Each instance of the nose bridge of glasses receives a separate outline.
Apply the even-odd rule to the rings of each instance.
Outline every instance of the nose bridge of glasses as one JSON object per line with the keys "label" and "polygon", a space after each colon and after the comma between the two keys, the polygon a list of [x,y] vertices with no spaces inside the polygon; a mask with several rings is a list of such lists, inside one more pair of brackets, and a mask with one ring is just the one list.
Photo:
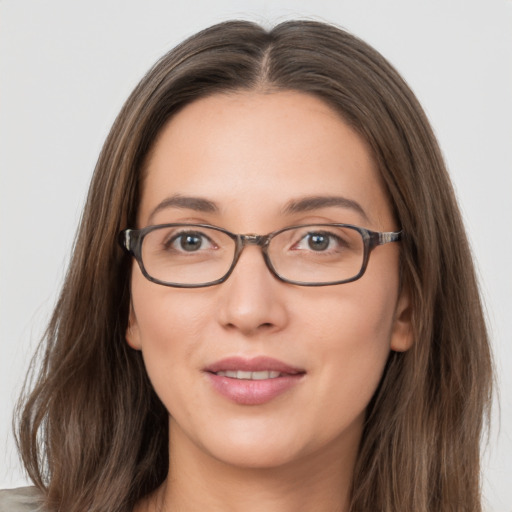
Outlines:
{"label": "nose bridge of glasses", "polygon": [[240,238],[242,247],[249,245],[256,245],[262,247],[266,242],[267,237],[262,235],[252,234],[242,234],[244,235],[240,235]]}
{"label": "nose bridge of glasses", "polygon": [[241,235],[236,235],[237,239],[237,247],[235,251],[234,258],[229,275],[234,268],[237,264],[242,253],[245,247],[249,245],[258,246],[260,247],[263,253],[263,259],[267,267],[272,270],[267,260],[268,256],[266,254],[266,246],[268,242],[268,236],[263,235],[249,234],[239,234]]}
{"label": "nose bridge of glasses", "polygon": [[234,262],[236,264],[242,252],[246,246],[257,246],[261,249],[265,263],[269,266],[267,259],[268,258],[267,251],[267,247],[269,240],[269,235],[246,234],[238,235],[238,245],[237,249],[235,253],[235,258]]}

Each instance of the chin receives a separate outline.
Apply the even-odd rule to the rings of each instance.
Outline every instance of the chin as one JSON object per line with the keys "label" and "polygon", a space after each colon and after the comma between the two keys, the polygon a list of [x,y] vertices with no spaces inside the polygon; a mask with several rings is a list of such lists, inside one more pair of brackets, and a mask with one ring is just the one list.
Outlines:
{"label": "chin", "polygon": [[209,431],[203,430],[193,443],[201,451],[202,455],[230,466],[247,469],[269,469],[281,467],[301,457],[306,449],[307,442],[297,443],[297,436],[292,436],[288,429],[264,428],[251,428],[246,424],[235,427],[216,428]]}
{"label": "chin", "polygon": [[212,454],[218,461],[230,466],[250,470],[270,470],[285,466],[297,459],[298,454],[288,447],[277,447],[273,444],[257,445],[252,444],[236,445],[232,445],[227,449],[222,448],[216,450]]}

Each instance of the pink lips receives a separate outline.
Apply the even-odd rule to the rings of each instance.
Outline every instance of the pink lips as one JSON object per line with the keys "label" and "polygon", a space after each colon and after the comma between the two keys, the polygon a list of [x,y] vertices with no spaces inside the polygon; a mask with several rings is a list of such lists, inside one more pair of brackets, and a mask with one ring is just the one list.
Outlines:
{"label": "pink lips", "polygon": [[[223,396],[240,405],[261,405],[273,399],[293,387],[301,380],[305,373],[303,369],[293,367],[273,358],[259,356],[251,359],[246,359],[239,357],[232,357],[220,360],[204,369],[214,389]],[[255,380],[248,378],[237,378],[217,374],[221,372],[238,372],[279,372],[279,376],[272,378],[266,378]]]}

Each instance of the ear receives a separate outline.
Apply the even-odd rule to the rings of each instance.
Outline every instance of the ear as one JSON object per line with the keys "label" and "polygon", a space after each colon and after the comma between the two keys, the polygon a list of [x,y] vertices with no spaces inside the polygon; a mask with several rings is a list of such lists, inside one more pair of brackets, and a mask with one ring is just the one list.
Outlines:
{"label": "ear", "polygon": [[126,340],[129,346],[136,350],[141,350],[140,332],[137,320],[133,306],[132,302],[130,302],[130,309],[129,314],[128,323],[125,335]]}
{"label": "ear", "polygon": [[391,350],[398,352],[404,352],[411,348],[413,341],[412,316],[412,309],[410,295],[405,285],[401,290],[397,302],[391,336]]}

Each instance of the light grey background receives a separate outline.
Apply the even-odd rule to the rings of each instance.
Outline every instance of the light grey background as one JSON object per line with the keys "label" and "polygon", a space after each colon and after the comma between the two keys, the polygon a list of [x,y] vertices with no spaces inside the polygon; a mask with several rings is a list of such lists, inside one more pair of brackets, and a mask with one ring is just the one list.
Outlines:
{"label": "light grey background", "polygon": [[11,430],[11,412],[34,347],[42,333],[62,281],[91,173],[102,143],[123,101],[150,65],[167,50],[197,30],[229,18],[247,18],[268,25],[293,17],[305,17],[335,22],[371,43],[399,69],[423,103],[437,134],[456,187],[480,273],[493,340],[501,399],[501,426],[496,407],[494,425],[484,464],[485,492],[489,511],[512,512],[512,235],[512,0],[314,0],[241,1],[89,0],[0,0],[0,489],[26,483],[16,456]]}

